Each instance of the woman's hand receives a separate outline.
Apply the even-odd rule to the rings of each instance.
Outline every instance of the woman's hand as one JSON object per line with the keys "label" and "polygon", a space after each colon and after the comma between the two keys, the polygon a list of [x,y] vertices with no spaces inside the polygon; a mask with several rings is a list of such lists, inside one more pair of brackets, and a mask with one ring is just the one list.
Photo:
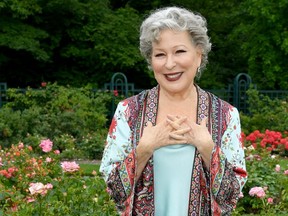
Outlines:
{"label": "woman's hand", "polygon": [[185,143],[194,145],[197,148],[201,155],[207,167],[211,166],[210,165],[210,159],[214,144],[212,137],[208,130],[206,126],[208,120],[209,119],[205,118],[201,121],[200,125],[195,123],[196,122],[189,121],[187,120],[181,124],[177,124],[178,117],[169,115],[168,118],[168,122],[169,124],[174,130],[170,132],[169,136],[173,139]]}
{"label": "woman's hand", "polygon": [[[136,180],[137,182],[147,162],[152,155],[155,150],[161,147],[173,144],[180,143],[181,143],[181,141],[177,141],[171,138],[169,135],[174,129],[168,122],[168,118],[166,121],[161,122],[154,126],[149,121],[143,131],[143,133],[138,144],[136,148],[137,165],[136,172]],[[176,119],[174,123],[178,125],[181,125],[186,121],[187,117],[183,117],[181,118]]]}
{"label": "woman's hand", "polygon": [[175,125],[182,125],[186,120],[187,122],[187,117],[180,117],[176,119],[175,119],[173,127],[169,122],[169,121],[168,117],[167,120],[159,123],[157,125],[153,126],[151,122],[148,122],[146,127],[144,128],[142,136],[140,140],[139,145],[142,145],[151,155],[157,149],[161,147],[173,144],[176,144],[183,143],[179,140],[175,140],[171,139],[170,133],[175,130]]}

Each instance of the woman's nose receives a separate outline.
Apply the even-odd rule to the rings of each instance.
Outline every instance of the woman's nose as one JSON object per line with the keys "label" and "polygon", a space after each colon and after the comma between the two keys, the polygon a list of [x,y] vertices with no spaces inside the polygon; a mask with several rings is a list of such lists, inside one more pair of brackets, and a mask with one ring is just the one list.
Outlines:
{"label": "woman's nose", "polygon": [[168,70],[172,70],[176,65],[176,64],[175,60],[173,56],[167,56],[165,64],[165,66]]}

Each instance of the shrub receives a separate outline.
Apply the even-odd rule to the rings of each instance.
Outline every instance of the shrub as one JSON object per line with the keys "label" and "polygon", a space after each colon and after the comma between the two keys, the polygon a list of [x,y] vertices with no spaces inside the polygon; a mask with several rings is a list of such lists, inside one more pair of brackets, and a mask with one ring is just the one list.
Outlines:
{"label": "shrub", "polygon": [[[253,214],[260,215],[288,215],[288,172],[287,159],[281,155],[288,150],[288,140],[287,133],[282,133],[274,131],[270,131],[266,130],[264,134],[257,130],[247,136],[243,136],[246,149],[246,166],[248,174],[248,180],[243,189],[243,196],[239,201],[236,209],[233,215]],[[284,166],[280,165],[282,160],[284,162]],[[282,143],[277,141],[282,140]]]}
{"label": "shrub", "polygon": [[103,149],[107,131],[107,124],[112,97],[112,92],[95,91],[91,88],[76,88],[59,86],[55,83],[49,84],[44,88],[36,90],[28,88],[23,92],[18,89],[8,89],[7,95],[10,101],[0,110],[0,145],[6,147],[16,143],[20,140],[35,147],[33,143],[37,143],[42,139],[48,137],[54,140],[55,145],[62,152],[63,157],[71,158],[76,155],[79,157],[100,157],[100,153]]}
{"label": "shrub", "polygon": [[116,215],[115,208],[113,203],[108,196],[105,190],[105,185],[103,180],[95,171],[89,176],[83,176],[83,172],[79,166],[75,161],[69,161],[60,163],[60,158],[59,151],[53,147],[53,143],[48,140],[42,142],[41,149],[37,147],[42,153],[37,155],[32,147],[23,144],[13,145],[8,149],[2,149],[0,152],[0,215],[26,216],[31,215],[93,215]]}
{"label": "shrub", "polygon": [[271,130],[284,132],[287,128],[288,122],[288,106],[287,99],[280,100],[278,99],[272,99],[267,96],[260,94],[257,90],[253,89],[249,89],[247,92],[248,96],[248,102],[247,100],[248,106],[249,114],[245,114],[241,113],[241,122],[243,130],[246,134],[250,133],[256,130],[264,131],[267,129]]}

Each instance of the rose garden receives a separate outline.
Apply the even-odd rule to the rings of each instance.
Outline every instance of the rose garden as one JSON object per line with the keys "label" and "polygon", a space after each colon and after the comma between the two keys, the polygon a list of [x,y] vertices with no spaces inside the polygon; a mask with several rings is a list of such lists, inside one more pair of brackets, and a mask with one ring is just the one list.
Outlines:
{"label": "rose garden", "polygon": [[[117,215],[113,202],[109,197],[106,191],[105,184],[99,172],[99,162],[104,147],[106,135],[109,125],[110,103],[113,97],[117,101],[123,98],[118,92],[100,91],[93,91],[89,88],[71,88],[49,83],[41,89],[36,91],[28,88],[24,95],[16,89],[8,89],[7,95],[8,101],[0,110],[0,215]],[[249,104],[254,103],[248,114],[241,113],[242,132],[242,139],[245,150],[248,179],[233,215],[288,215],[288,133],[287,129],[288,121],[288,106],[285,100],[272,100],[267,97],[259,95],[256,90],[249,90]]]}

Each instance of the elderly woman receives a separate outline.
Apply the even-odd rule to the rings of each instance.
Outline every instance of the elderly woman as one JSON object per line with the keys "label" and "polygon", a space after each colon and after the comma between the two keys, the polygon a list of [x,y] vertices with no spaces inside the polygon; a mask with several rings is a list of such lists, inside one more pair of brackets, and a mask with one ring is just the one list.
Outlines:
{"label": "elderly woman", "polygon": [[201,89],[194,81],[205,67],[211,46],[207,33],[206,22],[204,18],[183,8],[169,7],[156,10],[143,22],[140,30],[140,49],[154,73],[158,85],[150,90],[144,91],[119,103],[110,127],[100,169],[104,176],[110,194],[115,201],[118,210],[121,215],[157,215],[161,216],[208,215],[229,215],[235,207],[241,190],[245,183],[247,175],[245,169],[244,153],[241,141],[241,132],[239,114],[236,108],[212,94]]}

